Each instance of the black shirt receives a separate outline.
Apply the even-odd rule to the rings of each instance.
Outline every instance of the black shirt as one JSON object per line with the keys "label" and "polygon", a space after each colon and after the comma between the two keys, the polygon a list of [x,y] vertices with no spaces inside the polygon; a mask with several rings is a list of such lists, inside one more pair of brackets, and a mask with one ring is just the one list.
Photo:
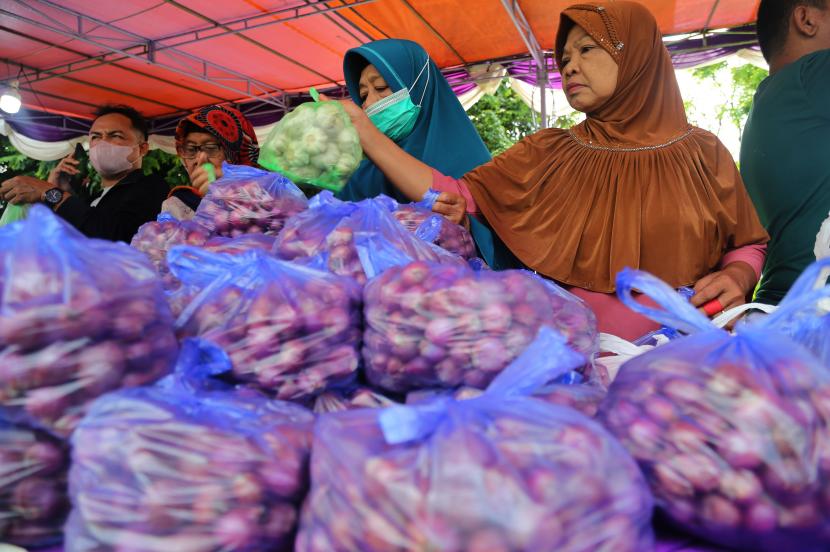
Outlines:
{"label": "black shirt", "polygon": [[183,187],[173,191],[172,193],[173,197],[180,199],[186,206],[195,211],[200,204],[202,198],[191,189]]}
{"label": "black shirt", "polygon": [[87,202],[76,196],[71,196],[56,210],[57,214],[66,220],[88,237],[106,239],[114,241],[123,241],[129,243],[139,227],[148,221],[155,220],[161,209],[162,202],[166,199],[169,189],[166,183],[155,175],[145,176],[141,170],[134,170],[112,187],[95,207],[90,206]]}

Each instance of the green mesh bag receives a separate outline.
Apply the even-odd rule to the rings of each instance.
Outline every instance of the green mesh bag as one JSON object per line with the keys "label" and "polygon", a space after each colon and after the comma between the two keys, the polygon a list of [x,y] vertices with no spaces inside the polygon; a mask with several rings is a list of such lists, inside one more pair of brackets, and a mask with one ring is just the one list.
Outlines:
{"label": "green mesh bag", "polygon": [[282,174],[296,183],[308,184],[318,187],[335,191],[342,189],[363,158],[358,134],[344,108],[336,101],[320,101],[317,91],[311,88],[311,94],[314,101],[300,105],[276,124],[260,148],[259,165]]}

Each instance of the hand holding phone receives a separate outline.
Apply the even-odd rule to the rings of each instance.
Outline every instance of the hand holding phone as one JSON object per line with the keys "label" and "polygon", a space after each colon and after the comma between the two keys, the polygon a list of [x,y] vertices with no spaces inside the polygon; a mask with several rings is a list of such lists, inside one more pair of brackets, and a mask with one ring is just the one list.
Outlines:
{"label": "hand holding phone", "polygon": [[73,154],[62,159],[60,163],[54,168],[50,174],[49,181],[65,191],[71,191],[72,185],[72,177],[80,173],[79,166],[80,160],[84,154],[84,148],[79,142],[75,147]]}

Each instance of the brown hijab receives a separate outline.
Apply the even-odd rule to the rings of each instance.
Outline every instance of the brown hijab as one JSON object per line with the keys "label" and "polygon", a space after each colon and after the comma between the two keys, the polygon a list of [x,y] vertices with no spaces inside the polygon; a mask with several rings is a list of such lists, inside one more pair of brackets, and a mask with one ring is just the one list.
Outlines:
{"label": "brown hijab", "polygon": [[529,267],[559,282],[599,292],[614,292],[616,274],[626,266],[649,271],[674,286],[689,285],[716,269],[725,251],[750,244],[765,243],[768,238],[751,203],[730,153],[713,134],[688,124],[674,71],[655,19],[646,8],[632,1],[578,4],[563,11],[556,43],[556,59],[560,66],[566,35],[575,24],[580,26],[618,62],[620,72],[613,97],[571,130],[549,129],[538,132],[463,178],[486,220],[515,255]]}

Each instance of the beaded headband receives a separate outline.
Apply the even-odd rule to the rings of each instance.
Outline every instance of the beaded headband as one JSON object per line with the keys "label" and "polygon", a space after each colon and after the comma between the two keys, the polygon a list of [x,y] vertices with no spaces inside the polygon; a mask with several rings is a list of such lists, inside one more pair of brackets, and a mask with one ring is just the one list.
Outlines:
{"label": "beaded headband", "polygon": [[[580,4],[569,7],[569,9],[575,9],[593,12],[599,14],[606,28],[612,46],[611,53],[613,57],[619,58],[624,47],[624,43],[620,40],[614,24],[606,9],[602,6],[597,6],[586,4]],[[604,44],[605,38],[600,35],[599,41]]]}

